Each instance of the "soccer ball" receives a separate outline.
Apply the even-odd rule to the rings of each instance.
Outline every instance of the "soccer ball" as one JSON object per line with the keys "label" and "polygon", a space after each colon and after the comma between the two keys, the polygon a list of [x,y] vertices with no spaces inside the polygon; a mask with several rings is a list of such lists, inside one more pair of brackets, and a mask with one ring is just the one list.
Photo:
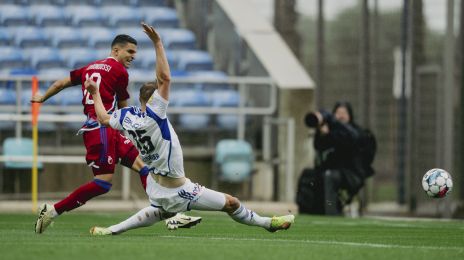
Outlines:
{"label": "soccer ball", "polygon": [[434,168],[426,172],[422,180],[422,186],[427,195],[434,198],[442,198],[446,196],[452,190],[453,184],[451,176],[447,171],[438,168]]}

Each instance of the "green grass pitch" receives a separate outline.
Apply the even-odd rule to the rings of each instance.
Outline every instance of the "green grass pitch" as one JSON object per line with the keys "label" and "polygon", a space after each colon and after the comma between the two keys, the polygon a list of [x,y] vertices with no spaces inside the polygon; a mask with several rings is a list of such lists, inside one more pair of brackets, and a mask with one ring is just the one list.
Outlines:
{"label": "green grass pitch", "polygon": [[158,223],[151,227],[133,230],[117,236],[99,237],[91,237],[88,232],[91,226],[97,225],[106,226],[117,223],[132,213],[84,213],[74,212],[62,216],[42,235],[34,235],[33,226],[36,216],[31,214],[0,214],[0,259],[77,259],[81,260],[98,259],[108,260],[119,259],[277,259],[285,260],[294,259],[384,259],[394,260],[401,259],[464,259],[464,221],[414,220],[385,220],[364,218],[352,219],[333,217],[297,216],[295,224],[288,230],[275,233],[269,233],[263,229],[238,224],[224,214],[218,213],[190,212],[191,215],[204,217],[202,223],[191,229],[183,229],[168,232],[163,223]]}

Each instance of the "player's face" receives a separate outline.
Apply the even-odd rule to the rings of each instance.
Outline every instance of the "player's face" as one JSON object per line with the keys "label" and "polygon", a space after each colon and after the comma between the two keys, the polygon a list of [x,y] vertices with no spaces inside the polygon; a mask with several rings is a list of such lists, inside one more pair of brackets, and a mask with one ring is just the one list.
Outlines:
{"label": "player's face", "polygon": [[334,115],[337,120],[343,123],[349,123],[350,121],[350,116],[346,107],[341,106],[337,108]]}
{"label": "player's face", "polygon": [[131,43],[127,43],[127,44],[123,46],[119,46],[115,48],[115,55],[117,60],[122,63],[124,67],[128,68],[131,66],[131,62],[135,59],[135,56],[137,51],[137,47],[136,45]]}

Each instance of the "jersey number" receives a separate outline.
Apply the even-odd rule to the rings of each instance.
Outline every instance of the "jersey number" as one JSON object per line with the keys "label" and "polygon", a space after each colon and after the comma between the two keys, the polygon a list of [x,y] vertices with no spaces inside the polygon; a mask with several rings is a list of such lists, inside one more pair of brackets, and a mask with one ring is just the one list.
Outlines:
{"label": "jersey number", "polygon": [[[97,72],[94,72],[89,76],[88,72],[86,75],[86,79],[88,79],[90,78],[95,81],[98,88],[99,89],[101,81],[101,74]],[[91,95],[90,94],[87,90],[88,89],[84,89],[85,103],[86,104],[93,105],[94,103],[94,102],[91,98],[90,100]]]}
{"label": "jersey number", "polygon": [[142,155],[145,155],[150,153],[154,151],[155,149],[150,137],[146,136],[142,135],[146,133],[146,131],[144,130],[128,130],[128,132],[133,138],[136,142],[137,147]]}

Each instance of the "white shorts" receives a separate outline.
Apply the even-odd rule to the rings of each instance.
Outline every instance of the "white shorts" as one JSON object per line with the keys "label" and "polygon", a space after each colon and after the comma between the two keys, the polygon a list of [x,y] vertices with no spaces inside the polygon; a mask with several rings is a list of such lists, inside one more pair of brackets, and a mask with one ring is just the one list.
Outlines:
{"label": "white shorts", "polygon": [[167,188],[160,185],[149,175],[147,178],[147,186],[146,191],[149,197],[150,202],[152,206],[163,209],[164,211],[174,213],[182,212],[191,210],[218,211],[222,210],[225,205],[225,194],[206,188],[197,183],[193,183],[187,178],[185,184],[176,188]]}

